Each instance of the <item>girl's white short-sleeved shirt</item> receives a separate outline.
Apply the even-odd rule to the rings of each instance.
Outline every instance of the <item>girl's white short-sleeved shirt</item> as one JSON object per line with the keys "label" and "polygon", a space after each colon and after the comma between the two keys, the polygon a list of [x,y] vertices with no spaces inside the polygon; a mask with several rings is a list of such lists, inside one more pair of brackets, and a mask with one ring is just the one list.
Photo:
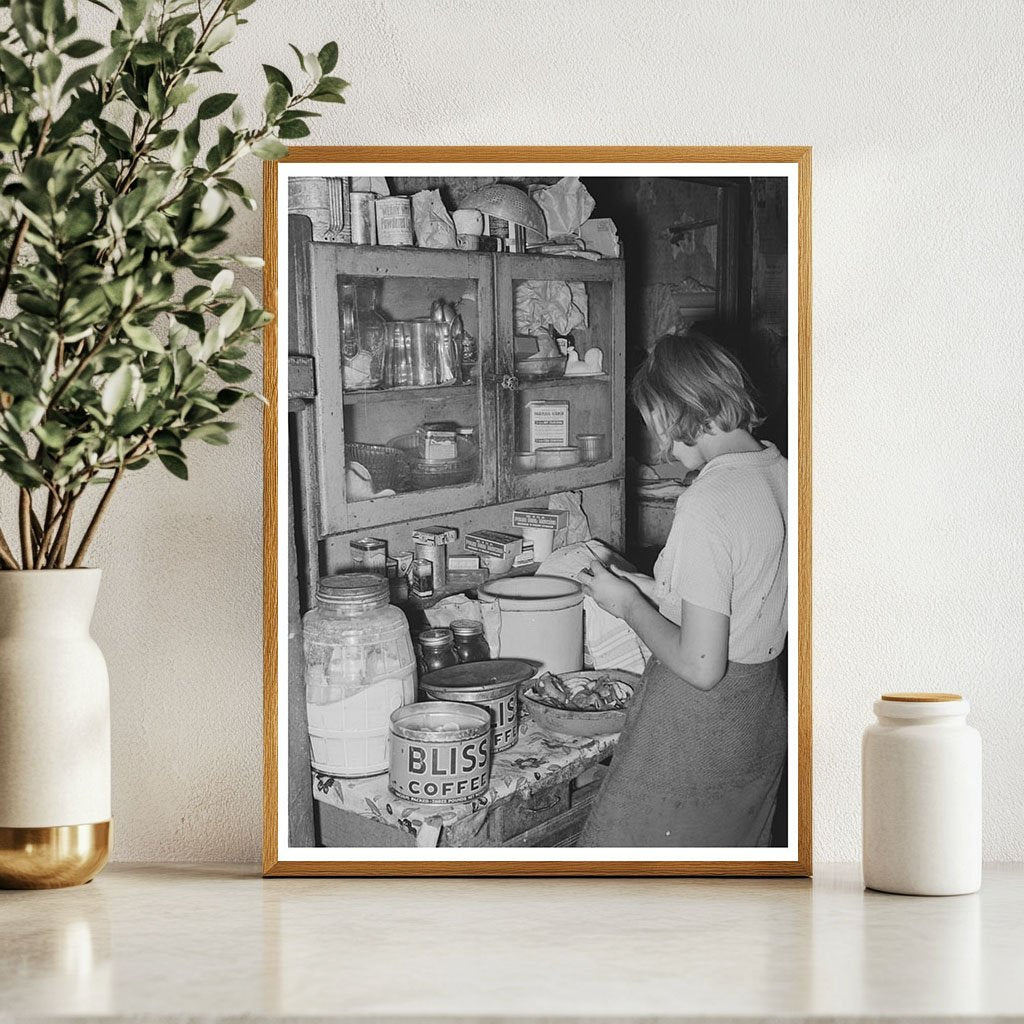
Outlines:
{"label": "girl's white short-sleeved shirt", "polygon": [[760,664],[779,656],[786,636],[788,611],[787,461],[774,444],[763,442],[763,451],[724,454],[711,459],[679,498],[668,540],[654,568],[660,613],[679,625],[682,600],[730,616],[729,661]]}

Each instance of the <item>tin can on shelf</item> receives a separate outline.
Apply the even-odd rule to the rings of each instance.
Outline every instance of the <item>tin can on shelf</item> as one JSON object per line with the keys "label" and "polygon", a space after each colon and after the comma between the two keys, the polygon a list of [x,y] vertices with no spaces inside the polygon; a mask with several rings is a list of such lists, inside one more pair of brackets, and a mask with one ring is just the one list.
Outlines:
{"label": "tin can on shelf", "polygon": [[387,560],[387,543],[383,539],[371,537],[365,537],[350,541],[350,548],[353,564],[359,568],[366,571],[385,573]]}
{"label": "tin can on shelf", "polygon": [[377,197],[375,193],[352,191],[350,195],[350,209],[352,236],[352,244],[377,245],[376,213],[375,208]]}
{"label": "tin can on shelf", "polygon": [[377,244],[393,246],[413,246],[413,229],[410,196],[391,196],[378,199],[375,204],[377,235]]}
{"label": "tin can on shelf", "polygon": [[420,677],[420,692],[434,701],[465,702],[485,709],[490,716],[493,729],[494,751],[499,753],[516,745],[519,735],[519,686],[534,676],[535,668],[530,662],[516,659],[497,659],[484,661],[470,662],[434,671]]}
{"label": "tin can on shelf", "polygon": [[420,597],[431,597],[434,592],[434,584],[433,563],[428,559],[417,559],[413,558],[410,569],[410,588],[413,595]]}
{"label": "tin can on shelf", "polygon": [[397,797],[420,803],[457,803],[469,801],[486,793],[490,782],[492,749],[491,736],[491,716],[485,709],[466,703],[432,701],[413,704],[397,709],[391,717],[391,730],[389,788]]}

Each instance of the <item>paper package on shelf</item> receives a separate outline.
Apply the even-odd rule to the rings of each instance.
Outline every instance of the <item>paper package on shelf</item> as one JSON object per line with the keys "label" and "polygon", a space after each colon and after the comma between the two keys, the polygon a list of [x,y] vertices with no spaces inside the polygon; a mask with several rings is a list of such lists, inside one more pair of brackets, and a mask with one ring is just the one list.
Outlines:
{"label": "paper package on shelf", "polygon": [[[639,673],[643,673],[650,651],[631,628],[622,620],[601,608],[589,597],[584,597],[584,647],[585,661],[595,669],[620,669]],[[626,571],[635,572],[635,568],[605,544],[595,539],[571,544],[555,551],[539,566],[538,573],[576,579],[596,559],[607,565],[613,565]]]}
{"label": "paper package on shelf", "polygon": [[541,208],[546,222],[548,238],[553,239],[565,235],[579,236],[581,225],[589,218],[595,207],[595,201],[577,177],[563,177],[557,183],[532,191],[531,196]]}
{"label": "paper package on shelf", "polygon": [[421,248],[452,249],[456,248],[456,231],[454,223],[445,206],[438,190],[425,190],[412,195],[412,214],[416,245]]}
{"label": "paper package on shelf", "polygon": [[584,282],[525,280],[516,285],[514,296],[514,325],[516,335],[545,335],[551,325],[559,335],[566,335],[579,327],[586,327],[588,323],[588,299]]}

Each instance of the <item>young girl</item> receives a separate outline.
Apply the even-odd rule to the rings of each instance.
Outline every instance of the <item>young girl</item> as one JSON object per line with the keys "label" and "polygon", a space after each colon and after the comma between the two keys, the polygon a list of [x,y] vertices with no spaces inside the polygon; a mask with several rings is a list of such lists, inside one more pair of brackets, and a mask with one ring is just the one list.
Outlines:
{"label": "young girl", "polygon": [[769,845],[776,797],[787,750],[786,694],[777,663],[787,634],[787,462],[774,445],[756,440],[751,433],[760,423],[743,371],[730,354],[706,337],[692,335],[661,337],[632,382],[632,398],[664,452],[699,474],[679,499],[668,539],[651,577],[612,572],[596,560],[582,580],[586,592],[603,608],[625,620],[652,651],[638,695],[632,703],[608,773],[578,844],[584,846],[755,847]]}

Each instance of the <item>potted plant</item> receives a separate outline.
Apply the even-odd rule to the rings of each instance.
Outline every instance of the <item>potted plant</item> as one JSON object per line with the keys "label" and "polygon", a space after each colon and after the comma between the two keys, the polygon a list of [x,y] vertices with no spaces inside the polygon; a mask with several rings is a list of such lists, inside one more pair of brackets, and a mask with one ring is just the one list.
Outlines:
{"label": "potted plant", "polygon": [[331,42],[316,54],[301,54],[295,83],[275,67],[264,66],[268,86],[259,115],[250,123],[235,94],[200,89],[201,76],[219,73],[215,54],[230,43],[251,0],[122,0],[111,8],[109,42],[85,38],[62,0],[0,0],[0,482],[10,486],[15,514],[0,524],[0,886],[47,887],[85,882],[103,867],[108,854],[110,812],[108,687],[104,659],[88,633],[101,571],[88,565],[89,549],[125,476],[155,463],[184,481],[190,444],[228,444],[231,408],[250,396],[244,357],[270,317],[252,293],[235,285],[231,265],[260,266],[259,258],[222,253],[237,205],[255,209],[255,200],[233,174],[240,160],[285,156],[284,140],[306,136],[312,104],[341,102],[346,83],[332,75],[339,49]]}

